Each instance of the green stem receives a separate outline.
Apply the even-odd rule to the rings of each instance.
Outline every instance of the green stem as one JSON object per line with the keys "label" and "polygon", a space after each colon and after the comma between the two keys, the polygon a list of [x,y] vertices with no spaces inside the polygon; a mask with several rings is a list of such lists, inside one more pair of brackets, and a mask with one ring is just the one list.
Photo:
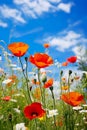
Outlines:
{"label": "green stem", "polygon": [[11,130],[13,130],[13,125],[11,120],[10,124],[11,122]]}
{"label": "green stem", "polygon": [[35,129],[37,130],[37,120],[35,118],[35,122],[36,128]]}
{"label": "green stem", "polygon": [[55,100],[53,90],[51,90],[52,97],[53,101],[53,107],[55,110]]}
{"label": "green stem", "polygon": [[45,89],[44,87],[43,91],[44,103],[44,108],[46,108],[46,103],[45,100],[46,102],[45,93]]}
{"label": "green stem", "polygon": [[[21,61],[21,60],[20,56],[19,59],[22,69],[23,74],[25,78],[27,86],[28,98],[29,96],[30,103],[32,103],[31,96],[30,95],[30,91],[28,85],[29,79],[28,81],[28,77],[29,76],[25,75],[23,68],[23,65]],[[25,67],[27,68],[27,66]],[[27,69],[25,70],[27,71]],[[27,74],[27,72],[25,73]]]}
{"label": "green stem", "polygon": [[[55,99],[54,94],[52,89],[51,91],[53,102],[53,109],[57,108],[56,107],[55,103]],[[55,129],[57,130],[56,122],[56,118],[57,117],[53,116],[54,120]]]}
{"label": "green stem", "polygon": [[[69,114],[68,119],[69,124],[68,122],[69,126],[69,129],[71,129],[71,125],[70,122],[71,124],[70,119],[71,121],[70,113],[71,115],[70,105],[68,105],[68,109],[69,113],[67,114]],[[68,93],[70,93],[70,76],[69,74],[68,80],[68,84],[69,90],[68,88]],[[69,99],[67,100],[70,100],[70,96],[69,94]]]}
{"label": "green stem", "polygon": [[26,63],[26,76],[28,80],[28,75],[27,71],[28,65],[28,61],[26,60],[25,59]]}
{"label": "green stem", "polygon": [[[27,98],[25,91],[24,92],[23,90],[23,95],[24,94],[27,102],[29,105],[29,100]],[[24,84],[22,87],[23,89],[24,91],[24,86],[25,88]]]}
{"label": "green stem", "polygon": [[20,57],[19,56],[20,65],[21,63],[22,72],[26,80],[26,75],[25,75],[22,62]]}
{"label": "green stem", "polygon": [[60,74],[60,84],[61,94],[62,96],[62,81],[61,80],[62,76]]}
{"label": "green stem", "polygon": [[40,84],[39,83],[41,94],[41,98],[43,104],[43,96],[41,83],[40,78],[40,69],[38,67],[38,80]]}

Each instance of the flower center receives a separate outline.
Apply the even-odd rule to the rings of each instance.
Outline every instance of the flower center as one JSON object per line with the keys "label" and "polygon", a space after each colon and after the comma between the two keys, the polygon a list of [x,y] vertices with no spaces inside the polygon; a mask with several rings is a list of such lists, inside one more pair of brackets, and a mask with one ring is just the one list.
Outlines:
{"label": "flower center", "polygon": [[32,111],[31,116],[35,117],[33,116],[38,116],[38,113],[37,112],[33,112]]}

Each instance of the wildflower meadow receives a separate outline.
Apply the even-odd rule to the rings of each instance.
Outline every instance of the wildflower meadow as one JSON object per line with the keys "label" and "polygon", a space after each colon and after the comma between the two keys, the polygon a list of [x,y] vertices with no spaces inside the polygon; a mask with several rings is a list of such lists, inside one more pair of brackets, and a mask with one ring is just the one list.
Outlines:
{"label": "wildflower meadow", "polygon": [[[20,42],[14,42],[7,45],[6,48],[0,45],[0,51],[1,49],[2,53],[0,56],[0,130],[87,130],[87,71],[85,70],[81,72],[80,70],[81,74],[77,74],[80,62],[78,64],[78,56],[74,55],[74,56],[67,57],[66,61],[60,63],[54,59],[53,58],[50,54],[49,52],[50,44],[48,43],[43,44],[44,52],[37,52],[31,55],[28,53],[27,57],[26,54],[31,48],[28,43]],[[58,72],[56,76],[53,73],[54,69],[53,68]],[[67,65],[68,66],[72,66],[72,69],[71,69],[67,70]],[[75,65],[77,64],[75,72],[73,69]],[[2,58],[4,58],[4,64],[2,64]],[[67,71],[67,75],[65,73],[65,68]]]}

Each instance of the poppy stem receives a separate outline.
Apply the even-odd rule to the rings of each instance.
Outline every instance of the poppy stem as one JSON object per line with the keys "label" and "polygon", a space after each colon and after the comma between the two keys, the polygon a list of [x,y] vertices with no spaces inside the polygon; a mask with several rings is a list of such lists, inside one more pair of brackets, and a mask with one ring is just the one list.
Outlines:
{"label": "poppy stem", "polygon": [[[71,129],[71,125],[70,120],[71,120],[70,113],[71,113],[70,108],[70,104],[68,107],[69,112],[68,115],[69,113],[68,119],[69,125],[69,129]],[[69,90],[68,88],[68,93],[70,93],[70,76],[71,74],[69,70],[68,82]],[[70,99],[70,94],[69,96],[69,101]]]}
{"label": "poppy stem", "polygon": [[26,75],[25,75],[22,62],[20,56],[19,59],[21,66],[23,74],[26,80]]}
{"label": "poppy stem", "polygon": [[10,113],[8,118],[10,122],[11,126],[11,130],[13,130],[13,126],[12,119],[12,113],[11,115]]}
{"label": "poppy stem", "polygon": [[55,110],[55,100],[53,90],[51,90],[52,97],[53,101],[53,107]]}
{"label": "poppy stem", "polygon": [[30,94],[30,88],[28,84],[28,82],[30,82],[28,78],[27,67],[28,69],[28,61],[27,56],[25,62],[26,60],[26,80],[28,93],[29,98],[31,103],[32,103],[31,97]]}
{"label": "poppy stem", "polygon": [[36,128],[35,129],[37,130],[37,120],[35,118],[35,122]]}
{"label": "poppy stem", "polygon": [[44,87],[43,91],[43,95],[44,101],[44,106],[46,109],[46,96],[45,98],[46,92]]}
{"label": "poppy stem", "polygon": [[10,124],[11,122],[11,126],[12,130],[13,130],[13,125],[11,120]]}
{"label": "poppy stem", "polygon": [[[53,109],[57,108],[56,107],[55,103],[55,99],[53,91],[53,89],[50,89],[51,91],[53,102]],[[57,117],[53,116],[54,120],[54,124],[56,129],[57,130],[56,122],[56,118]]]}
{"label": "poppy stem", "polygon": [[40,84],[39,84],[41,93],[41,97],[42,99],[41,98],[43,104],[43,96],[41,83],[40,78],[40,69],[38,67],[38,80]]}
{"label": "poppy stem", "polygon": [[61,94],[62,96],[62,84],[61,77],[63,76],[60,76],[60,84]]}
{"label": "poppy stem", "polygon": [[[26,75],[27,79],[28,79],[28,75],[27,71],[28,65],[28,61],[27,57],[25,58],[26,64]],[[28,81],[29,81],[30,80],[28,80]]]}
{"label": "poppy stem", "polygon": [[[26,81],[28,94],[30,101],[30,103],[32,103],[31,96],[30,97],[30,92],[28,84],[29,80],[28,79],[27,73],[26,71],[26,75],[25,75],[22,62],[20,56],[19,59],[22,69],[22,71]],[[25,67],[27,68],[27,66]],[[27,69],[25,70],[27,71]]]}

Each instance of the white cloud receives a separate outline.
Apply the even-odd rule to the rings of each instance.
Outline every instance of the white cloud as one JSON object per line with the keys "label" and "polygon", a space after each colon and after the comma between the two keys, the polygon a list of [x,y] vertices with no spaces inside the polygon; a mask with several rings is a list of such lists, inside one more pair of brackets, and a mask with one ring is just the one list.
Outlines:
{"label": "white cloud", "polygon": [[20,8],[21,10],[24,14],[30,16],[28,17],[37,18],[39,15],[40,17],[43,13],[50,12],[55,12],[60,10],[60,9],[66,12],[66,13],[70,13],[72,5],[71,3],[66,4],[62,3],[61,2],[60,4],[61,0],[32,0],[34,1],[28,0],[14,0],[14,2],[18,7],[22,7]]}
{"label": "white cloud", "polygon": [[[22,23],[26,23],[25,17],[26,18],[37,18],[41,16],[46,13],[51,13],[58,12],[59,10],[63,11],[67,13],[70,13],[71,12],[71,8],[73,4],[71,3],[65,3],[67,4],[62,3],[62,0],[32,0],[34,1],[30,0],[13,0],[13,1],[15,8],[13,8],[4,4],[1,6],[0,7],[0,12],[1,16],[0,17],[3,19],[9,19],[15,22]],[[5,27],[7,27],[7,23],[2,23],[0,20],[0,26]]]}
{"label": "white cloud", "polygon": [[68,28],[72,28],[76,26],[77,26],[83,22],[80,20],[77,21],[73,23],[70,23],[68,27]]}
{"label": "white cloud", "polygon": [[55,81],[55,79],[53,83],[53,88],[55,89],[53,89],[55,96],[55,97],[60,98],[61,88],[60,90],[60,85],[59,81]]}
{"label": "white cloud", "polygon": [[86,47],[84,46],[76,46],[72,49],[73,51],[77,56],[82,55],[84,55],[86,52]]}
{"label": "white cloud", "polygon": [[0,26],[4,28],[5,28],[9,25],[8,24],[0,20]]}
{"label": "white cloud", "polygon": [[54,7],[50,4],[51,3],[46,0],[41,1],[43,0],[39,0],[35,1],[37,0],[32,1],[28,0],[20,0],[22,1],[18,0],[14,0],[14,3],[18,5],[21,5],[22,6],[21,10],[22,10],[24,14],[26,14],[31,17],[36,18],[36,17],[41,15],[45,12],[47,12],[52,8]]}
{"label": "white cloud", "polygon": [[[29,0],[20,0],[22,1],[18,0],[13,0],[15,4],[19,4],[18,5],[22,4],[26,4],[30,6],[33,6],[33,4],[37,3],[38,4],[43,3],[45,1],[45,2],[54,3],[58,3],[62,1],[62,0],[31,0],[33,1]],[[31,5],[29,5],[30,3]]]}
{"label": "white cloud", "polygon": [[36,33],[43,30],[43,28],[41,27],[37,28],[36,28],[26,32],[19,32],[15,30],[12,32],[11,36],[17,38],[22,37],[26,35],[33,34],[31,33]]}
{"label": "white cloud", "polygon": [[63,0],[48,0],[49,2],[58,3],[62,1]]}
{"label": "white cloud", "polygon": [[86,43],[87,41],[87,39],[82,36],[84,35],[75,32],[71,30],[72,31],[63,32],[65,33],[60,33],[59,35],[55,36],[51,36],[43,40],[45,42],[49,42],[51,46],[56,47],[57,50],[61,51],[65,51],[65,50],[80,44],[81,43]]}
{"label": "white cloud", "polygon": [[64,4],[66,3],[61,3],[58,5],[58,9],[63,11],[67,13],[70,13],[71,12],[71,8],[73,4],[71,3]]}
{"label": "white cloud", "polygon": [[78,56],[78,60],[80,60],[86,63],[87,61],[86,48],[85,46],[76,46],[71,50]]}
{"label": "white cloud", "polygon": [[2,5],[4,6],[0,6],[0,12],[2,17],[9,19],[11,19],[11,18],[15,21],[22,22],[20,23],[25,23],[26,22],[22,17],[22,16],[21,12],[16,9],[11,8],[6,5]]}

